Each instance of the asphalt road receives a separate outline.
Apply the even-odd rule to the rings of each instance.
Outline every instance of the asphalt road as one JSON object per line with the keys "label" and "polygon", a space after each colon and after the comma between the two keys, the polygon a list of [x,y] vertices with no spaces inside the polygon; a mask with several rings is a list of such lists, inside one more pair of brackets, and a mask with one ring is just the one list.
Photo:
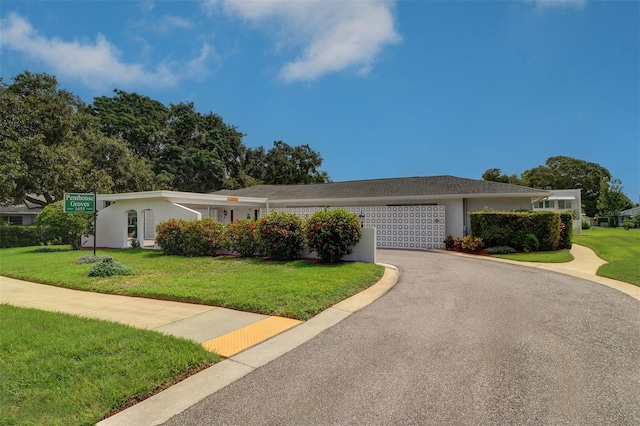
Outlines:
{"label": "asphalt road", "polygon": [[301,346],[216,393],[165,423],[169,425],[486,425],[562,424],[577,425],[640,425],[640,302],[624,294],[596,283],[548,271],[435,252],[381,250],[377,260],[398,266],[401,272],[397,285],[382,298]]}

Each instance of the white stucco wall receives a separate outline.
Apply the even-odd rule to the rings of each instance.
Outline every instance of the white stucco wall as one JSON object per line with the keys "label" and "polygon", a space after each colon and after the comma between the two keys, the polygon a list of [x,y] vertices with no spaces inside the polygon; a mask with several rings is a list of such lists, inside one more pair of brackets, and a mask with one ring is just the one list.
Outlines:
{"label": "white stucco wall", "polygon": [[[201,219],[200,213],[177,204],[161,199],[146,199],[144,200],[122,200],[112,204],[105,208],[99,210],[97,224],[97,247],[116,248],[125,248],[129,246],[127,234],[127,216],[129,211],[133,210],[137,212],[138,220],[138,226],[137,233],[138,239],[142,247],[144,232],[144,211],[149,209],[154,211],[154,226],[163,221],[173,218],[181,218],[186,220]],[[90,238],[83,242],[83,246],[88,247],[93,246],[93,239]]]}

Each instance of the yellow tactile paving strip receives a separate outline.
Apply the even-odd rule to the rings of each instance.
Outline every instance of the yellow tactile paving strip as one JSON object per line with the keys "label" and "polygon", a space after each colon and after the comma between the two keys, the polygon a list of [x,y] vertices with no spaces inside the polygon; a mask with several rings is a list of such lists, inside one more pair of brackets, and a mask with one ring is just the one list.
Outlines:
{"label": "yellow tactile paving strip", "polygon": [[301,323],[303,321],[275,316],[271,316],[262,320],[221,336],[202,343],[202,345],[206,350],[217,353],[225,357],[230,357],[242,351],[280,333]]}

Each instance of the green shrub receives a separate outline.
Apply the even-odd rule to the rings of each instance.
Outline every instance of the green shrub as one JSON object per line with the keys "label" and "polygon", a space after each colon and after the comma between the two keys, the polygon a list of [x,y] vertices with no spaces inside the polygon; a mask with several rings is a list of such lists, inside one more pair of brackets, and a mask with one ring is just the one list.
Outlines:
{"label": "green shrub", "polygon": [[37,218],[37,226],[39,226],[44,240],[49,241],[61,240],[64,244],[69,243],[74,251],[81,249],[81,237],[92,235],[94,217],[92,213],[64,213],[62,200],[46,206]]}
{"label": "green shrub", "polygon": [[253,220],[241,220],[237,222],[227,224],[226,227],[224,236],[225,244],[225,248],[242,256],[247,257],[253,256],[260,251],[260,246],[257,234],[257,222]]}
{"label": "green shrub", "polygon": [[492,247],[485,249],[485,253],[492,254],[514,254],[517,252],[514,248],[506,246],[498,246],[496,247]]}
{"label": "green shrub", "polygon": [[34,250],[34,252],[39,253],[58,252],[63,252],[70,251],[70,248],[52,247],[39,247]]}
{"label": "green shrub", "polygon": [[31,226],[11,225],[5,221],[0,221],[0,248],[20,247],[37,246],[44,242],[42,236],[41,230],[36,226]]}
{"label": "green shrub", "polygon": [[609,217],[608,220],[609,227],[616,228],[614,227],[618,227],[619,223],[619,221],[617,217]]}
{"label": "green shrub", "polygon": [[170,220],[160,222],[156,227],[156,237],[155,242],[161,247],[165,254],[170,255],[184,255],[184,237],[186,225],[186,221],[182,219],[168,219]]}
{"label": "green shrub", "polygon": [[292,260],[300,257],[300,253],[304,245],[304,237],[301,217],[292,213],[280,211],[273,211],[258,221],[258,232],[260,243],[262,248],[269,257],[279,260]]}
{"label": "green shrub", "polygon": [[623,221],[623,227],[625,230],[629,230],[631,228],[636,228],[636,222],[633,220],[630,219],[628,220]]}
{"label": "green shrub", "polygon": [[597,226],[601,226],[603,224],[609,224],[609,218],[607,217],[598,217],[596,220],[596,222]]}
{"label": "green shrub", "polygon": [[130,268],[116,261],[109,257],[105,257],[102,261],[95,263],[93,267],[89,270],[89,277],[106,277],[116,275],[131,275],[132,273]]}
{"label": "green shrub", "polygon": [[569,212],[567,213],[560,213],[560,231],[558,244],[556,247],[557,250],[570,249],[572,245],[573,227],[573,214]]}
{"label": "green shrub", "polygon": [[339,260],[344,256],[352,253],[354,247],[362,236],[361,223],[357,215],[341,209],[333,210],[326,209],[316,212],[307,219],[304,224],[304,232],[307,238],[307,245],[310,252],[316,252],[319,258],[326,262],[333,263]]}
{"label": "green shrub", "polygon": [[[539,249],[547,251],[556,249],[560,236],[559,213],[546,211],[534,212],[477,212],[471,214],[471,223],[472,235],[482,238],[486,247],[503,246],[511,246],[514,238],[522,244],[526,234],[533,234],[539,242]],[[520,231],[523,235],[517,235]]]}
{"label": "green shrub", "polygon": [[216,256],[218,251],[223,247],[224,226],[222,223],[210,218],[204,218],[206,219],[186,221],[183,228],[184,236],[182,251],[182,255],[190,257],[212,256]]}
{"label": "green shrub", "polygon": [[591,226],[589,222],[583,220],[582,223],[582,228],[583,230],[587,230],[590,229]]}

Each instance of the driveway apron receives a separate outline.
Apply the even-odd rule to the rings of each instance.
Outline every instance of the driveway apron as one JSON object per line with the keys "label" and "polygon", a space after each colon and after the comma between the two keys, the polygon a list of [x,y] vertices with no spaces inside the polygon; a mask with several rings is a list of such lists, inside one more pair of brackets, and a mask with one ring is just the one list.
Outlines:
{"label": "driveway apron", "polygon": [[415,425],[470,424],[591,424],[640,425],[640,303],[627,295],[597,283],[544,270],[434,252],[380,250],[377,260],[398,266],[401,276],[396,286],[385,296],[304,344],[200,402],[168,421],[166,425],[220,424],[283,425],[378,425],[401,424]]}

